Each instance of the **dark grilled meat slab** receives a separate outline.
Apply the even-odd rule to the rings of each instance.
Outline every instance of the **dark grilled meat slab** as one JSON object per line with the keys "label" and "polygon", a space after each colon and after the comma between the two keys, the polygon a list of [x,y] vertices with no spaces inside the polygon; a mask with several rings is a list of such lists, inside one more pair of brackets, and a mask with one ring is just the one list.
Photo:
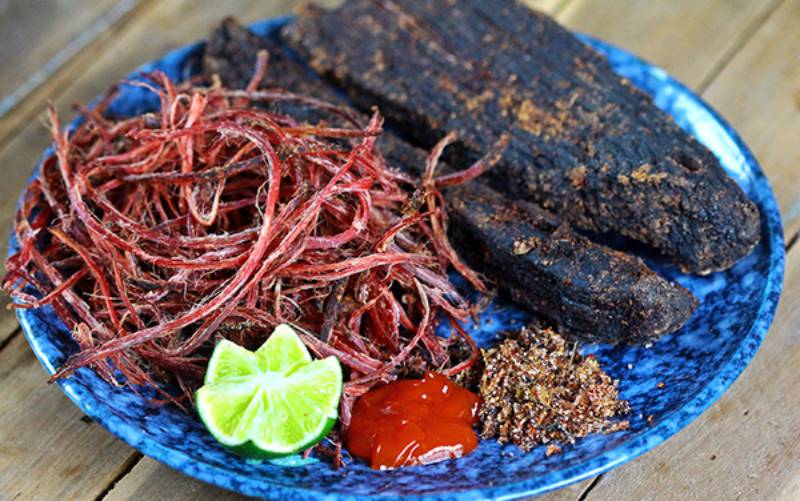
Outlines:
{"label": "dark grilled meat slab", "polygon": [[[258,36],[243,26],[232,16],[224,19],[214,31],[207,42],[203,57],[203,72],[209,82],[214,75],[219,77],[224,85],[231,88],[245,88],[252,78],[255,68],[258,52],[263,49],[269,52],[268,70],[261,86],[265,88],[278,88],[285,89],[297,94],[308,95],[333,103],[341,101],[340,97],[329,87],[320,82],[318,77],[301,64],[292,60],[281,45],[274,40]],[[313,123],[332,118],[330,114],[315,110],[303,104],[298,104],[287,101],[269,102],[269,107],[274,111],[291,116]]]}
{"label": "dark grilled meat slab", "polygon": [[648,268],[641,259],[601,246],[574,232],[565,224],[560,224],[552,214],[525,202],[511,202],[495,191],[477,184],[450,189],[446,195],[451,223],[449,233],[466,260],[497,280],[499,286],[509,292],[515,301],[555,322],[559,331],[591,342],[636,343],[655,339],[682,326],[690,317],[697,304],[696,299],[683,287],[669,282]]}
{"label": "dark grilled meat slab", "polygon": [[[598,245],[576,234],[550,212],[526,203],[515,203],[476,181],[446,192],[451,220],[450,231],[459,250],[479,269],[487,273],[522,305],[560,325],[564,333],[584,340],[612,342],[642,342],[680,328],[691,315],[697,303],[688,291],[661,278],[640,260]],[[228,18],[214,32],[208,43],[204,57],[204,73],[209,80],[216,74],[228,87],[244,87],[250,79],[258,50],[264,48],[270,52],[269,70],[265,86],[282,88],[341,104],[341,100],[331,89],[304,67],[291,59],[276,41],[259,37]],[[418,174],[424,165],[425,153],[387,132],[381,139],[380,146],[389,163]],[[294,109],[281,109],[311,123],[334,119],[298,106]],[[270,106],[296,106],[289,103],[274,103]]]}
{"label": "dark grilled meat slab", "polygon": [[459,132],[459,142],[449,160],[460,165],[480,157],[506,131],[513,137],[501,163],[490,172],[492,185],[507,194],[543,205],[581,228],[596,232],[615,232],[650,245],[673,259],[683,271],[703,274],[729,267],[752,250],[759,240],[760,226],[758,209],[726,174],[710,151],[683,131],[644,94],[612,71],[607,61],[546,15],[531,10],[512,0],[348,0],[341,8],[329,12],[311,8],[284,30],[284,38],[310,61],[311,66],[346,89],[359,107],[379,105],[391,122],[424,148],[450,130]]}

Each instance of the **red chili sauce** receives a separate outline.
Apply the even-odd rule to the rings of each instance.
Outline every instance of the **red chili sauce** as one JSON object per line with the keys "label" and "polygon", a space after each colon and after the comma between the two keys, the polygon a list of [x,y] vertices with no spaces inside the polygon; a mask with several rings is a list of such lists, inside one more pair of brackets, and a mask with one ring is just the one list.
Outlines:
{"label": "red chili sauce", "polygon": [[480,400],[477,395],[458,386],[440,374],[429,372],[420,380],[400,380],[369,392],[362,396],[355,404],[350,425],[345,438],[347,447],[351,454],[369,461],[373,469],[385,469],[424,464],[460,457],[470,452],[477,446],[478,438],[472,427],[476,423]]}

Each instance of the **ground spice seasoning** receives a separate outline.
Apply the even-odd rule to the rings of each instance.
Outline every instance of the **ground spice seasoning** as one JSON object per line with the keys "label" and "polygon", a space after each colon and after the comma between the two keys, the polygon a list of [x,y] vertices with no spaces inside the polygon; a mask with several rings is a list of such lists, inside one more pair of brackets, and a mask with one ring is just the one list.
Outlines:
{"label": "ground spice seasoning", "polygon": [[483,352],[484,369],[480,380],[479,391],[483,401],[480,416],[481,438],[496,438],[502,443],[513,443],[526,452],[541,444],[548,444],[548,456],[562,450],[552,442],[570,443],[591,433],[607,433],[628,428],[628,421],[612,419],[630,412],[628,402],[619,399],[617,384],[601,368],[595,357],[579,355],[576,344],[567,341],[551,329],[531,325],[516,333],[511,334],[499,345]]}

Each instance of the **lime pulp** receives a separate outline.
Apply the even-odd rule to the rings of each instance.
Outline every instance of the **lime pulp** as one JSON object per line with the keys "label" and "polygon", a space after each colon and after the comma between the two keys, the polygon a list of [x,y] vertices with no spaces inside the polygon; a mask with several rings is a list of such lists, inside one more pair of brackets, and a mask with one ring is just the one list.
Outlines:
{"label": "lime pulp", "polygon": [[313,361],[305,346],[290,326],[281,323],[258,351],[252,352],[227,340],[220,341],[215,348],[208,365],[203,386],[196,392],[196,406],[201,419],[213,437],[223,445],[244,456],[258,458],[273,458],[291,455],[307,448],[323,439],[335,424],[342,387],[342,370],[335,356]]}

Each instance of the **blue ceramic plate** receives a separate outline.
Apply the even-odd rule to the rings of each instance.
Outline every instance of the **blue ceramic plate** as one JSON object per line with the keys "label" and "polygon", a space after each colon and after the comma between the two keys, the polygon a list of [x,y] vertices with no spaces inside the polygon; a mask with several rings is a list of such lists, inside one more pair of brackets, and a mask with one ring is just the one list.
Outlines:
{"label": "blue ceramic plate", "polygon": [[[612,377],[619,379],[622,395],[634,409],[629,430],[607,435],[592,436],[564,449],[563,454],[546,457],[542,447],[525,454],[512,446],[503,447],[492,441],[483,441],[476,451],[464,458],[426,466],[377,473],[358,461],[337,472],[326,461],[290,466],[249,462],[226,452],[206,432],[197,417],[168,406],[154,408],[128,390],[111,387],[86,368],[58,384],[84,412],[137,450],[192,477],[248,495],[275,498],[305,499],[411,495],[451,499],[524,496],[545,492],[601,473],[649,451],[688,424],[719,398],[752,359],[772,320],[781,290],[784,259],[781,223],[773,193],[758,164],[730,126],[694,94],[662,71],[623,51],[598,40],[582,37],[586,42],[607,56],[616,71],[653,96],[655,103],[716,154],[723,166],[760,208],[762,217],[761,244],[731,270],[704,277],[685,276],[655,262],[650,264],[689,289],[702,301],[693,318],[682,330],[648,347],[587,346],[586,350],[596,354]],[[50,374],[76,349],[66,330],[50,309],[19,310],[19,318],[31,347]],[[497,332],[516,320],[517,327],[525,315],[509,303],[497,303],[483,315],[480,324],[471,326],[474,337],[489,345]],[[140,70],[161,69],[176,79],[184,79],[197,70],[202,44],[196,44],[172,52]],[[156,102],[142,89],[125,86],[111,109],[114,114],[130,115],[152,109]],[[259,22],[253,29],[262,34],[272,34],[286,19]]]}

